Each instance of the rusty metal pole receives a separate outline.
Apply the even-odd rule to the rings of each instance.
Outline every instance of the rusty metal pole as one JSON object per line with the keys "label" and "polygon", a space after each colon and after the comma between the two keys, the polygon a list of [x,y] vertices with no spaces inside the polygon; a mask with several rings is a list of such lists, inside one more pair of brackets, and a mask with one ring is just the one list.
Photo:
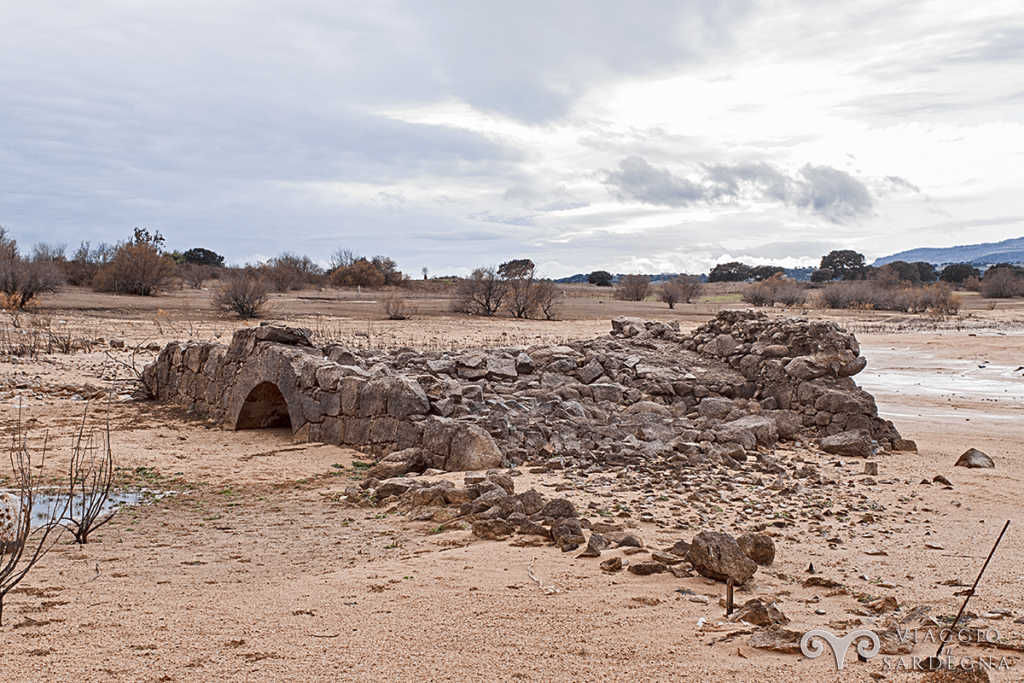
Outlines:
{"label": "rusty metal pole", "polygon": [[730,616],[734,610],[734,581],[730,577],[727,581],[726,610],[726,616]]}
{"label": "rusty metal pole", "polygon": [[[1007,520],[1001,532],[987,558],[976,580],[966,596],[964,601],[952,625],[951,630],[956,629],[961,617],[965,610],[969,601],[973,596],[982,576],[995,552],[1011,521]],[[941,655],[944,648],[948,642],[944,637],[940,642],[940,644],[935,656],[937,658]]]}

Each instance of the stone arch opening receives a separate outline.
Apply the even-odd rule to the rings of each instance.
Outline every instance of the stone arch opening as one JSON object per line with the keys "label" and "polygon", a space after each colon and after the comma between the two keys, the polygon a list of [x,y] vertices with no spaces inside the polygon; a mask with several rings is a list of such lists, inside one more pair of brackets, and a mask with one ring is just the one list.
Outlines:
{"label": "stone arch opening", "polygon": [[265,381],[258,384],[251,390],[241,406],[234,429],[239,430],[245,429],[292,428],[292,423],[287,403],[280,389],[273,382]]}

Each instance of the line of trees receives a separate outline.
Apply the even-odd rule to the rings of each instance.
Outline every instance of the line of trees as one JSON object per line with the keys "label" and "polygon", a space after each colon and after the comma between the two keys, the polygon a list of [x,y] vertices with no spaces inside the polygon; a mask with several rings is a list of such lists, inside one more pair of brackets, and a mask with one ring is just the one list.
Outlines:
{"label": "line of trees", "polygon": [[[83,242],[68,258],[64,245],[36,244],[30,254],[21,254],[16,240],[0,226],[0,307],[23,308],[42,293],[54,292],[65,283],[113,293],[146,296],[156,295],[179,282],[198,289],[211,280],[223,280],[214,304],[245,316],[256,315],[271,292],[297,291],[307,287],[356,287],[370,289],[407,286],[412,282],[389,256],[363,257],[351,249],[337,249],[325,269],[309,257],[287,251],[265,262],[238,268],[227,268],[224,257],[201,246],[182,252],[164,250],[164,236],[137,227],[130,238],[114,245]],[[931,263],[895,261],[878,268],[867,265],[863,255],[852,250],[834,250],[823,256],[810,281],[820,285],[838,282],[876,281],[889,290],[938,282],[956,285],[992,298],[1024,296],[1024,268],[1005,262],[992,266],[983,274],[969,263],[950,264],[939,272]],[[503,309],[515,318],[555,318],[562,294],[553,282],[540,276],[531,259],[515,259],[494,267],[481,267],[457,282],[452,311],[491,316]],[[616,298],[640,302],[653,295],[671,308],[701,296],[700,277],[680,275],[656,285],[646,275],[628,274],[616,278],[606,270],[590,272],[587,281],[600,287],[614,287]],[[744,295],[749,302],[781,302],[791,306],[807,296],[786,277],[784,267],[771,265],[752,266],[739,262],[718,264],[709,272],[708,282],[754,282],[764,286],[748,288]]]}
{"label": "line of trees", "polygon": [[503,263],[497,267],[479,267],[458,283],[454,298],[450,306],[451,311],[464,314],[492,316],[504,308],[512,317],[524,319],[544,317],[549,320],[556,318],[563,295],[551,280],[540,277],[535,264],[529,259],[516,259]]}

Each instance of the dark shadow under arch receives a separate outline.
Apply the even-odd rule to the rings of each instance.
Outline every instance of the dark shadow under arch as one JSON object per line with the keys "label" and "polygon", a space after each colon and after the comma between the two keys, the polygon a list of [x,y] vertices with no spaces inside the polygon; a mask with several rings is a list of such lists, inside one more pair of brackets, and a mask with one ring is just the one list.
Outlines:
{"label": "dark shadow under arch", "polygon": [[251,390],[242,405],[234,428],[235,430],[292,427],[287,403],[279,388],[272,382],[266,381],[258,384]]}

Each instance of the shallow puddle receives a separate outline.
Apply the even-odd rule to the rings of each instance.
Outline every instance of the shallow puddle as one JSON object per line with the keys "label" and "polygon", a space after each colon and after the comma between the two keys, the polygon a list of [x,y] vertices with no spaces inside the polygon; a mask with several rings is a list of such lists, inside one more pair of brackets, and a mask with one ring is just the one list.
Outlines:
{"label": "shallow puddle", "polygon": [[[67,504],[67,497],[51,493],[41,492],[34,495],[31,513],[33,528],[46,523],[59,513]],[[124,492],[111,492],[101,506],[101,515],[130,506],[159,499],[169,493],[148,490]],[[71,504],[58,521],[69,521],[81,518],[83,508],[87,506],[92,498],[76,495]],[[18,495],[17,491],[7,489],[0,492]]]}
{"label": "shallow puddle", "polygon": [[875,396],[881,414],[887,418],[910,417],[961,417],[972,414],[992,420],[1018,419],[1024,408],[1024,367],[999,364],[983,361],[942,358],[916,348],[880,347],[864,345],[861,352],[868,360],[868,367],[854,378],[861,387]]}

